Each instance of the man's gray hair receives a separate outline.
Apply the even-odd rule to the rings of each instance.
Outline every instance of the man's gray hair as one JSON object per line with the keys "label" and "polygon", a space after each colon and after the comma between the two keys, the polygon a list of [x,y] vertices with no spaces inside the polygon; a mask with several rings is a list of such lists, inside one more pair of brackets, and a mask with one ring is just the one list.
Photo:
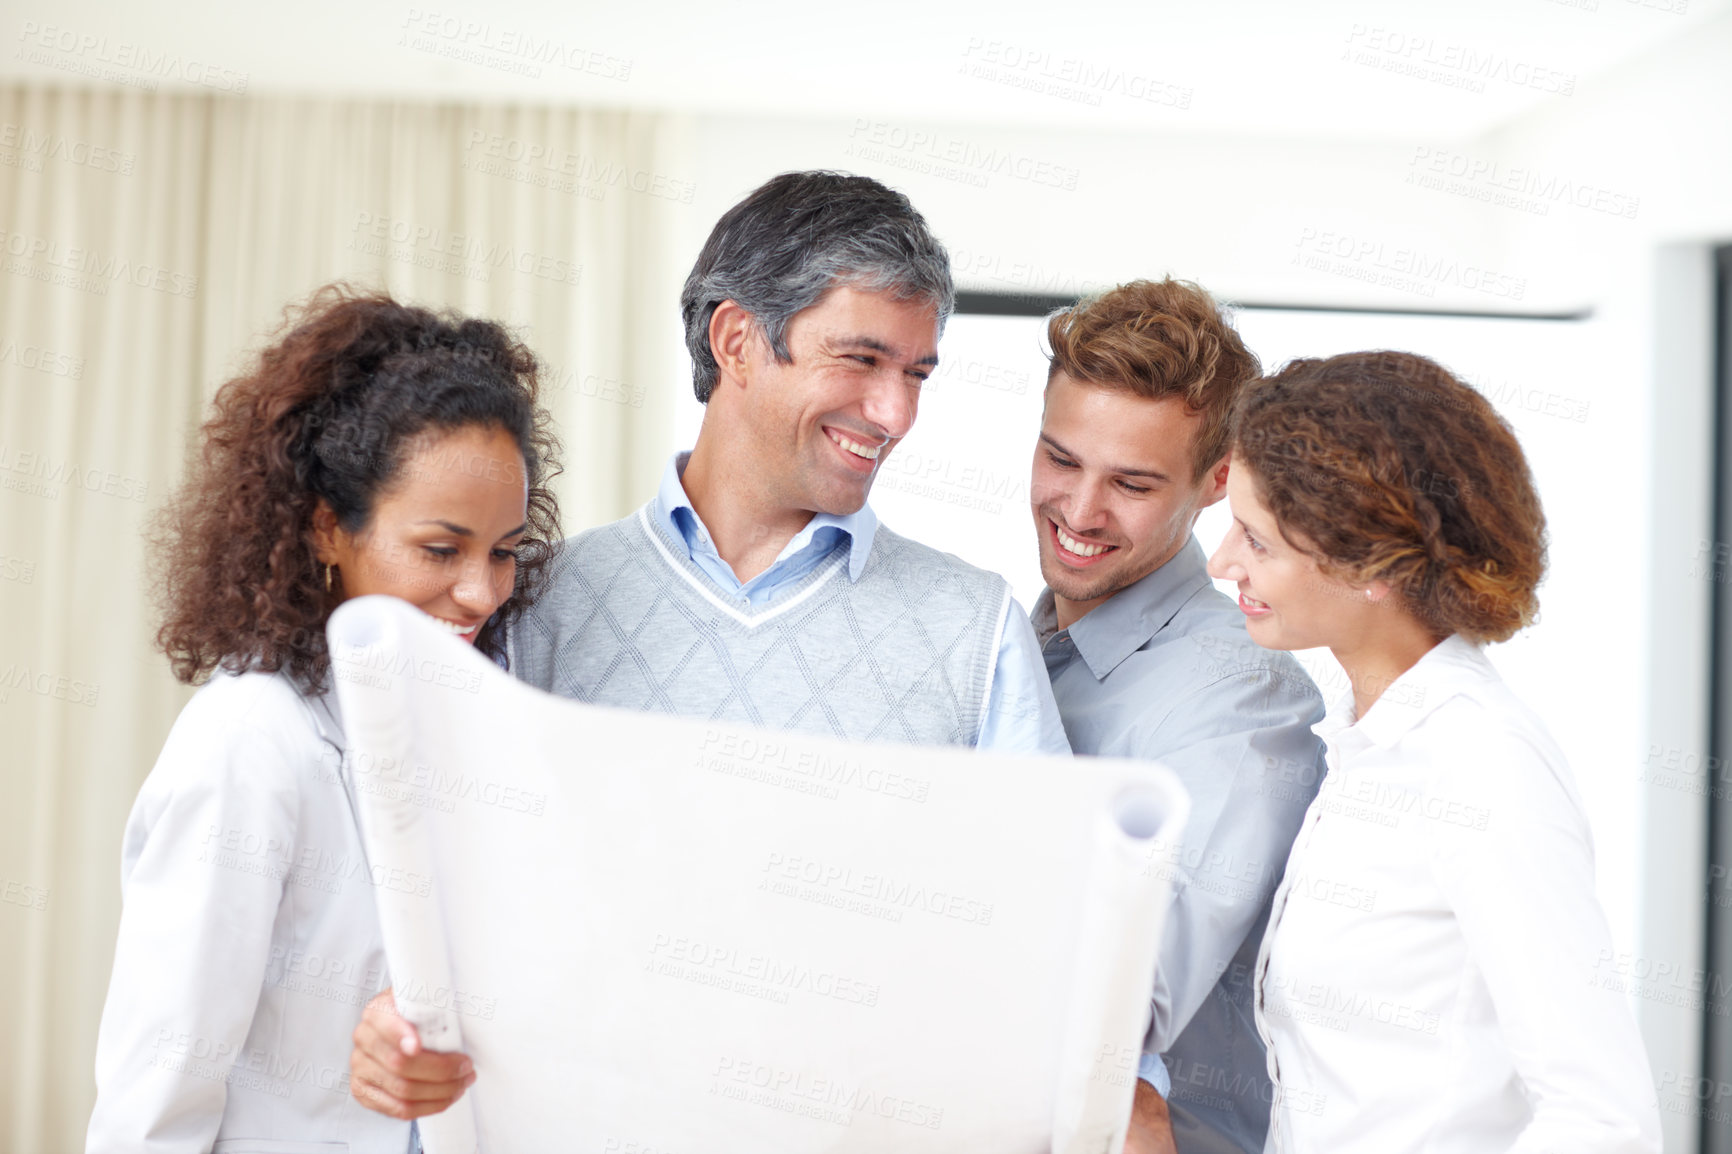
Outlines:
{"label": "man's gray hair", "polygon": [[758,188],[720,217],[684,284],[680,303],[697,399],[707,404],[720,372],[710,344],[709,327],[716,306],[731,299],[751,315],[780,362],[791,362],[785,333],[792,316],[818,302],[831,287],[847,286],[870,292],[890,292],[895,298],[930,301],[937,311],[940,334],[954,306],[955,292],[947,253],[905,195],[867,177],[824,171],[782,173]]}

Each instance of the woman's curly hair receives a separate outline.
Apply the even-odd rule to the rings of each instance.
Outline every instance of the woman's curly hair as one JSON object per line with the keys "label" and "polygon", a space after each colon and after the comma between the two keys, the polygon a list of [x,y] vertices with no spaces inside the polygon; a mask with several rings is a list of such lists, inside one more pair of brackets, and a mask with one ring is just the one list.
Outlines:
{"label": "woman's curly hair", "polygon": [[199,683],[219,668],[232,672],[285,670],[305,692],[322,692],[330,669],[324,623],[343,595],[340,583],[329,591],[312,544],[313,513],[322,498],[346,532],[361,532],[418,438],[475,426],[501,429],[514,438],[524,458],[528,488],[527,519],[513,593],[476,636],[477,649],[501,658],[505,629],[542,587],[559,530],[557,502],[547,483],[559,472],[558,447],[547,413],[539,406],[535,355],[498,323],[399,304],[387,295],[334,284],[287,311],[278,337],[244,373],[218,389],[187,479],[153,521],[152,544],[163,621],[156,640],[182,682]]}
{"label": "woman's curly hair", "polygon": [[1546,561],[1545,518],[1524,454],[1512,430],[1482,395],[1427,358],[1402,352],[1372,351],[1296,361],[1246,387],[1233,416],[1233,466],[1247,468],[1285,539],[1352,583],[1386,580],[1418,619],[1440,639],[1456,632],[1475,642],[1504,641],[1535,618]]}

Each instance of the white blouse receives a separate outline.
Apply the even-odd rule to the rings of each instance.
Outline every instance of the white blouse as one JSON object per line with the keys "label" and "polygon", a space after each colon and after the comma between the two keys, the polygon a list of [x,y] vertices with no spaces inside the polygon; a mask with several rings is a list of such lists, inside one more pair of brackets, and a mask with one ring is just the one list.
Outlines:
{"label": "white blouse", "polygon": [[1476,646],[1451,636],[1390,685],[1356,725],[1350,692],[1315,729],[1327,744],[1328,772],[1291,851],[1258,960],[1256,1017],[1277,1091],[1267,1150],[1288,1154],[1539,1154],[1659,1154],[1661,1125],[1650,1070],[1632,1013],[1620,992],[1601,986],[1596,964],[1611,956],[1608,925],[1595,896],[1590,831],[1565,760],[1535,715],[1514,697]]}
{"label": "white blouse", "polygon": [[415,879],[375,876],[363,853],[334,695],[305,698],[285,675],[215,676],[184,708],[131,811],[122,842],[122,910],[113,974],[97,1042],[97,1099],[87,1137],[87,1154],[341,1154],[402,1154],[409,1146],[409,1125],[362,1108],[348,1093],[350,1037],[369,998],[388,984],[374,885],[411,885]]}

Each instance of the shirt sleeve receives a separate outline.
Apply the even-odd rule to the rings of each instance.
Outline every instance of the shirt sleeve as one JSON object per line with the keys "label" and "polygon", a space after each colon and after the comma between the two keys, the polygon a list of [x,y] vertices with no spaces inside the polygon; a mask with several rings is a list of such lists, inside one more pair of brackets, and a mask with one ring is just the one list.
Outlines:
{"label": "shirt sleeve", "polygon": [[1069,755],[1071,751],[1032,624],[1021,606],[1012,598],[1001,630],[995,670],[976,748],[996,752],[1034,754]]}
{"label": "shirt sleeve", "polygon": [[1140,1057],[1138,1072],[1139,1080],[1147,1083],[1165,1100],[1171,1098],[1171,1075],[1165,1064],[1159,1056],[1145,1051]]}
{"label": "shirt sleeve", "polygon": [[1227,974],[1247,937],[1260,922],[1283,872],[1290,848],[1323,773],[1322,744],[1309,727],[1321,717],[1321,702],[1305,681],[1258,668],[1200,686],[1144,724],[1149,730],[1135,735],[1141,754],[1175,771],[1191,796],[1191,812],[1172,866],[1172,895],[1157,965],[1145,1051],[1163,1054],[1188,1025],[1213,988],[1224,978],[1247,983],[1251,974]]}
{"label": "shirt sleeve", "polygon": [[208,1151],[216,1138],[227,1100],[227,1079],[243,1049],[260,994],[297,828],[297,798],[293,757],[279,739],[224,714],[237,702],[225,693],[223,701],[194,699],[181,716],[130,814],[123,840],[122,911],[111,982],[97,1041],[97,1100],[88,1130],[86,1154]]}
{"label": "shirt sleeve", "polygon": [[1567,783],[1567,769],[1516,733],[1485,736],[1479,725],[1481,741],[1451,740],[1439,784],[1426,802],[1429,820],[1419,824],[1430,841],[1434,876],[1449,903],[1496,1012],[1496,1022],[1532,1106],[1532,1119],[1509,1153],[1526,1154],[1564,1150],[1585,1154],[1658,1154],[1661,1138],[1657,1103],[1641,1037],[1620,986],[1605,981],[1605,962],[1613,956],[1609,928],[1594,892],[1592,847],[1586,822]]}

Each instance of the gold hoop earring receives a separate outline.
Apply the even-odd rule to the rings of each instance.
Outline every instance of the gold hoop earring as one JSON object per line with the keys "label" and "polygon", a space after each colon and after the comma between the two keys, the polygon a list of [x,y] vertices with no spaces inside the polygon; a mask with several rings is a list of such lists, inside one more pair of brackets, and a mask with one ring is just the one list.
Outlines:
{"label": "gold hoop earring", "polygon": [[325,589],[327,593],[331,593],[333,584],[332,565],[326,563],[325,568]]}

